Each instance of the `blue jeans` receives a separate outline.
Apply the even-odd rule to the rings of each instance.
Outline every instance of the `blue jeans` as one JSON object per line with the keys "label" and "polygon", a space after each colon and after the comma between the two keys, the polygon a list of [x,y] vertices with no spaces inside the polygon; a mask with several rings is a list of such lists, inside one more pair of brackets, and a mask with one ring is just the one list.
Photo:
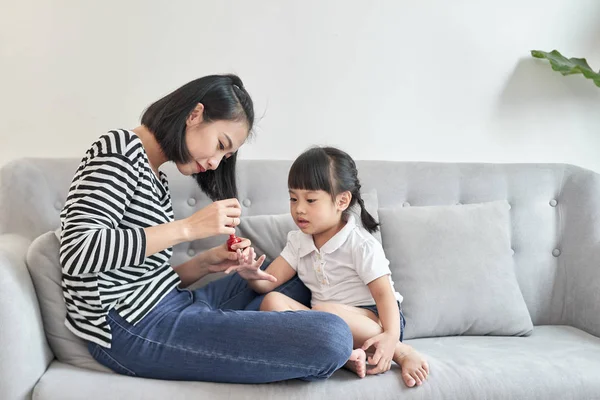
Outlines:
{"label": "blue jeans", "polygon": [[[171,292],[144,318],[134,326],[125,321],[113,308],[107,316],[112,332],[111,349],[88,343],[88,350],[97,361],[118,373],[146,378],[237,383],[263,383],[293,379],[314,380],[327,378],[346,363],[352,350],[352,336],[348,326],[341,318],[329,313],[309,311],[285,312],[258,312],[263,297],[250,289],[245,281],[236,274],[212,282],[202,288],[192,291],[176,288]],[[310,304],[310,292],[296,276],[277,290],[304,304]]]}

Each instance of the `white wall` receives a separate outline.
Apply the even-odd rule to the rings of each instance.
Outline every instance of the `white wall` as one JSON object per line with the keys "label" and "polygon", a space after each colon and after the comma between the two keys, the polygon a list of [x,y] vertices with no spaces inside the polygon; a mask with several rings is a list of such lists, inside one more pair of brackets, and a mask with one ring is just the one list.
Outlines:
{"label": "white wall", "polygon": [[145,106],[188,80],[210,73],[238,72],[256,101],[258,115],[265,115],[258,123],[256,140],[242,149],[242,158],[293,158],[311,144],[336,144],[360,159],[509,162],[569,162],[600,171],[600,89],[580,76],[566,78],[550,70],[546,62],[530,59],[529,49],[558,49],[569,56],[587,57],[594,68],[600,68],[600,2],[596,0],[440,0],[334,1],[312,0],[146,1],[4,0],[0,8],[0,165],[18,157],[81,157],[89,145],[109,128],[135,128]]}

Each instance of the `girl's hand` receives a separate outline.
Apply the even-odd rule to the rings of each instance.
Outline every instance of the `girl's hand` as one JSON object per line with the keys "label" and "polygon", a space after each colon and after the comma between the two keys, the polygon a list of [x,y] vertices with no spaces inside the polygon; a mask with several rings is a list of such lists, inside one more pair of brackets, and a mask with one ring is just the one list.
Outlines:
{"label": "girl's hand", "polygon": [[238,252],[239,256],[238,261],[238,265],[232,266],[225,271],[225,273],[236,272],[243,278],[247,280],[267,280],[273,282],[277,282],[276,278],[260,269],[266,257],[264,254],[255,261],[255,254],[254,249],[251,247],[242,253],[239,249]]}
{"label": "girl's hand", "polygon": [[386,372],[391,368],[391,364],[396,346],[399,340],[398,336],[387,332],[384,332],[369,339],[363,344],[362,348],[365,352],[372,346],[376,348],[375,353],[371,356],[369,356],[367,360],[370,365],[376,365],[376,367],[367,370],[367,374],[374,375]]}
{"label": "girl's hand", "polygon": [[242,241],[233,245],[232,248],[236,250],[235,252],[229,251],[227,247],[227,243],[223,243],[223,244],[206,251],[204,260],[207,264],[207,268],[210,273],[224,272],[230,268],[230,267],[239,265],[239,261],[240,255],[249,254],[251,243],[249,239],[241,238]]}
{"label": "girl's hand", "polygon": [[195,240],[223,234],[231,235],[236,233],[234,228],[240,223],[241,208],[237,199],[233,198],[214,202],[184,219],[183,234],[187,242]]}

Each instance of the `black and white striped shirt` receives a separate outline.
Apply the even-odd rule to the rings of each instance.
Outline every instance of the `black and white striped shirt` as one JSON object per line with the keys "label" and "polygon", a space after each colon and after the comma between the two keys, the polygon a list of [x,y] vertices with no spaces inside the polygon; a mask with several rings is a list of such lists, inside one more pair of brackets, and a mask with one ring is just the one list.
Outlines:
{"label": "black and white striped shirt", "polygon": [[161,172],[159,180],[152,170],[141,141],[132,131],[117,130],[100,137],[87,152],[77,170],[71,185],[65,205],[60,215],[61,228],[60,260],[62,267],[62,284],[67,313],[65,324],[73,333],[84,339],[110,348],[112,335],[106,317],[109,310],[115,308],[124,319],[135,325],[170,291],[180,283],[178,275],[170,266],[172,247],[145,258],[146,238],[143,228],[173,221],[174,217],[166,174]]}

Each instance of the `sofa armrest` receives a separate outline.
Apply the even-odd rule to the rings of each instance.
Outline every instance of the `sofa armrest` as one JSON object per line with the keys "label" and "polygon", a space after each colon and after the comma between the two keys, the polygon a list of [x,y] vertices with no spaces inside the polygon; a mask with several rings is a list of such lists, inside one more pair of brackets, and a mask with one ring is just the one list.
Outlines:
{"label": "sofa armrest", "polygon": [[559,266],[555,288],[554,299],[554,306],[562,306],[561,319],[555,322],[571,325],[594,335],[600,338],[600,174],[579,168],[570,166],[566,171],[564,183],[558,204],[560,214],[561,232]]}
{"label": "sofa armrest", "polygon": [[22,236],[5,234],[0,236],[0,399],[27,399],[31,398],[32,391],[37,381],[44,373],[53,357],[45,336],[37,298],[26,264],[25,260],[30,241]]}
{"label": "sofa armrest", "polygon": [[564,281],[566,288],[564,295],[563,319],[567,324],[583,330],[600,338],[600,243],[595,245],[583,246],[574,249],[565,254],[565,262]]}

